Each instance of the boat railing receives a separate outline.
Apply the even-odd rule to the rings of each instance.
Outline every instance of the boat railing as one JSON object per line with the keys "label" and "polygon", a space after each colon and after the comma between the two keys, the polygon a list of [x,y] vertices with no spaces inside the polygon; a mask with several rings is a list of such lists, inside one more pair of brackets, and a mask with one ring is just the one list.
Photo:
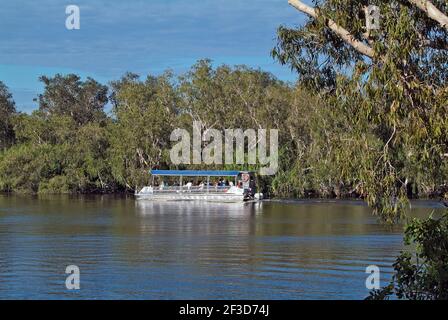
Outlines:
{"label": "boat railing", "polygon": [[153,187],[153,192],[156,193],[224,193],[228,192],[231,187],[232,186],[190,186],[192,187],[184,186],[155,186],[157,187]]}

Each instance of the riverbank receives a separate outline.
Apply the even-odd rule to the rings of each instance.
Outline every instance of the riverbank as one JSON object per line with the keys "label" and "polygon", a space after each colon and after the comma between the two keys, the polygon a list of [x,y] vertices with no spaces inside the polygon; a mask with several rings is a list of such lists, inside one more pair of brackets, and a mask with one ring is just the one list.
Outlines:
{"label": "riverbank", "polygon": [[[22,199],[29,199],[42,200],[49,199],[53,200],[58,199],[71,199],[75,200],[90,199],[128,199],[133,201],[137,201],[135,198],[133,193],[124,192],[118,193],[82,193],[49,194],[11,193],[0,192],[0,197]],[[363,199],[347,198],[343,199],[329,198],[268,198],[261,201],[265,203],[281,203],[295,205],[340,205],[359,206],[369,208],[367,204]],[[446,209],[446,208],[440,200],[434,199],[412,199],[409,203],[409,211],[416,208],[420,209],[441,210]],[[144,200],[143,202],[152,202],[150,201]]]}
{"label": "riverbank", "polygon": [[[37,198],[60,196],[73,197],[73,198],[82,197],[110,196],[113,197],[128,197],[133,198],[135,192],[125,191],[119,192],[96,192],[78,193],[74,192],[58,193],[13,192],[0,192],[0,196],[25,196]],[[323,198],[315,197],[300,197],[296,198],[286,197],[277,197],[273,197],[265,198],[264,201],[291,203],[300,203],[304,202],[311,203],[333,203],[344,202],[362,205],[366,205],[364,199],[353,197],[321,197]],[[440,197],[426,197],[422,198],[410,198],[410,205],[427,206],[431,208],[444,208],[445,206]]]}

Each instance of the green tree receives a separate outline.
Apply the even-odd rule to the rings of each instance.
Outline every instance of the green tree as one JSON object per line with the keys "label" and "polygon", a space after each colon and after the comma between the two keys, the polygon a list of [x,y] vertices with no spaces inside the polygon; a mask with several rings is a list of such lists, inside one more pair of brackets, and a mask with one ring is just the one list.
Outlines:
{"label": "green tree", "polygon": [[112,93],[114,104],[113,113],[114,121],[110,126],[110,160],[112,173],[116,181],[126,189],[131,190],[148,182],[148,170],[154,167],[164,165],[168,160],[171,132],[175,127],[177,111],[177,106],[179,99],[176,89],[172,82],[172,75],[168,72],[158,77],[148,76],[145,81],[141,81],[137,76],[130,74],[125,75],[121,80],[112,83]]}
{"label": "green tree", "polygon": [[225,65],[213,68],[211,60],[200,60],[186,74],[181,76],[179,89],[182,99],[180,106],[180,113],[187,116],[186,122],[198,121],[202,123],[204,129],[216,129],[223,130],[229,128],[263,128],[267,129],[274,128],[280,128],[286,119],[292,96],[293,91],[290,86],[275,78],[272,74],[259,70],[252,69],[246,66],[240,66],[232,67]]}
{"label": "green tree", "polygon": [[108,127],[95,123],[90,123],[78,128],[71,118],[55,116],[45,120],[35,115],[22,115],[17,121],[18,144],[10,148],[0,156],[0,190],[24,193],[100,193],[119,191],[119,185],[112,177],[109,159],[109,140]]}
{"label": "green tree", "polygon": [[53,144],[53,145],[73,142],[76,135],[77,126],[74,120],[68,115],[59,115],[47,116],[43,111],[37,110],[31,113],[31,115],[23,113],[17,115],[14,120],[14,126],[17,142],[20,144],[35,144],[39,145],[44,144]]}
{"label": "green tree", "polygon": [[11,145],[14,141],[14,132],[12,122],[13,117],[16,113],[15,104],[13,100],[12,95],[4,83],[0,81],[0,151],[4,150]]}
{"label": "green tree", "polygon": [[[288,118],[288,113],[292,103],[294,89],[290,84],[280,81],[271,74],[257,69],[253,69],[246,66],[232,66],[222,65],[215,68],[210,60],[200,60],[185,74],[179,78],[179,90],[181,98],[179,105],[179,122],[182,128],[187,129],[191,134],[193,130],[192,126],[193,122],[200,123],[202,127],[194,129],[204,131],[211,129],[220,130],[224,137],[225,129],[279,129],[279,144],[284,149],[288,149],[290,145],[290,138],[287,130],[285,130],[284,125]],[[228,165],[227,169],[235,169],[258,170],[257,165]],[[209,169],[223,168],[222,166],[210,165]],[[266,178],[263,184],[271,184],[270,178]],[[190,169],[197,169],[196,165],[189,165]],[[248,148],[248,142],[246,138],[246,151]],[[207,144],[203,142],[203,147]]]}
{"label": "green tree", "polygon": [[372,291],[368,299],[371,300],[383,300],[395,296],[400,299],[419,300],[448,300],[448,215],[446,212],[441,218],[437,219],[431,217],[426,220],[412,219],[405,230],[405,244],[414,246],[410,250],[402,252],[394,264],[395,273],[392,282],[383,289]]}
{"label": "green tree", "polygon": [[[447,97],[448,30],[446,23],[446,3],[442,1],[371,1],[335,0],[319,1],[314,8],[298,0],[289,0],[291,6],[311,17],[306,24],[296,29],[280,27],[278,31],[278,45],[273,51],[273,56],[298,72],[302,84],[317,91],[334,116],[321,128],[327,132],[329,146],[326,160],[347,174],[327,177],[337,183],[354,187],[385,221],[392,222],[401,217],[410,192],[417,194],[431,194],[443,189],[448,179],[446,155],[448,142]],[[377,30],[365,30],[365,7],[370,4],[376,4],[381,10],[381,28]],[[421,2],[432,7],[429,11],[422,7]]]}
{"label": "green tree", "polygon": [[104,112],[104,108],[108,101],[108,87],[101,84],[89,77],[85,82],[77,75],[71,74],[65,76],[58,74],[52,78],[44,76],[40,77],[40,81],[45,85],[44,93],[39,95],[38,99],[39,103],[39,109],[46,115],[70,116],[79,127],[90,122],[99,122],[105,120],[106,116]]}
{"label": "green tree", "polygon": [[49,117],[42,115],[40,111],[35,111],[32,115],[22,114],[18,115],[14,120],[17,138],[17,144],[0,155],[0,190],[24,193],[74,193],[109,192],[117,190],[117,185],[112,178],[110,166],[108,159],[109,138],[106,124],[91,122],[79,128],[70,116],[63,116],[53,115]]}

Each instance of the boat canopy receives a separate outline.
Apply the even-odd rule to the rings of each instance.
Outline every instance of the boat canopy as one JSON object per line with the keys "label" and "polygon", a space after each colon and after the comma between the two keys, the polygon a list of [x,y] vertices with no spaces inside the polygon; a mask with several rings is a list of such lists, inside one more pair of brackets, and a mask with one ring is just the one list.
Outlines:
{"label": "boat canopy", "polygon": [[242,173],[247,173],[243,171],[208,171],[186,170],[151,170],[150,173],[154,176],[166,176],[201,177],[236,177]]}

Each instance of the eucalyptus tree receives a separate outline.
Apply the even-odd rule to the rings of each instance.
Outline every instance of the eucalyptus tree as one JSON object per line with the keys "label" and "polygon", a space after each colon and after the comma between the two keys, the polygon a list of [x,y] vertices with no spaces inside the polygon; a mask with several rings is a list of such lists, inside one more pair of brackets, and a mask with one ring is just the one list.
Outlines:
{"label": "eucalyptus tree", "polygon": [[2,154],[0,161],[0,189],[6,191],[41,193],[94,192],[114,191],[115,185],[111,177],[111,171],[107,161],[108,137],[106,129],[108,121],[103,109],[107,101],[107,94],[108,88],[89,78],[85,81],[81,81],[78,75],[57,75],[52,78],[43,76],[39,79],[45,83],[44,91],[39,97],[39,109],[30,114],[21,113],[17,114],[11,119],[17,144]]}
{"label": "eucalyptus tree", "polygon": [[103,121],[106,117],[104,112],[104,108],[108,101],[108,87],[99,83],[92,78],[88,78],[84,81],[77,75],[73,74],[63,75],[58,74],[53,77],[42,76],[38,79],[44,84],[44,93],[39,95],[38,99],[39,105],[39,109],[47,116],[57,115],[62,116],[70,116],[79,127],[90,122],[98,122]]}
{"label": "eucalyptus tree", "polygon": [[[242,169],[259,170],[259,165],[249,164],[249,142],[258,129],[279,129],[279,144],[283,152],[289,145],[289,131],[284,125],[287,119],[292,100],[294,89],[290,84],[280,81],[271,74],[258,69],[254,69],[244,65],[236,66],[221,65],[215,67],[210,60],[200,60],[185,74],[179,77],[179,91],[181,99],[179,107],[179,122],[183,128],[192,131],[205,133],[211,129],[220,131],[223,137],[226,136],[226,143],[230,146],[231,139],[236,137],[228,133],[237,131],[243,133],[244,147],[247,160],[245,164],[237,163],[236,158],[233,164],[227,163],[227,169]],[[221,156],[223,160],[228,155],[223,147]],[[209,165],[208,169],[223,168],[215,165]],[[207,145],[209,141],[202,141],[202,148]]]}
{"label": "eucalyptus tree", "polygon": [[[448,45],[447,3],[443,0],[392,0],[388,1],[372,0],[338,0],[314,1],[314,7],[299,0],[288,0],[291,6],[310,17],[304,25],[293,29],[281,26],[278,31],[278,45],[273,51],[273,57],[297,71],[303,84],[314,89],[326,102],[333,116],[323,129],[330,133],[328,158],[346,174],[339,177],[343,183],[352,185],[384,219],[391,222],[400,217],[409,194],[431,194],[443,189],[448,179],[447,157],[448,149],[447,87]],[[380,13],[380,28],[366,30],[367,10],[369,5],[376,5]]]}
{"label": "eucalyptus tree", "polygon": [[214,69],[211,60],[200,60],[192,67],[190,71],[180,77],[179,88],[182,99],[180,112],[188,117],[188,121],[196,121],[202,123],[204,129],[215,129],[224,130],[228,128],[243,128],[247,129],[270,128],[280,128],[286,119],[293,91],[289,85],[277,79],[270,73],[250,68],[246,66],[232,66],[222,65]]}
{"label": "eucalyptus tree", "polygon": [[114,104],[113,113],[114,120],[110,127],[110,160],[112,173],[116,181],[127,189],[133,190],[138,186],[147,183],[148,170],[154,167],[165,165],[168,161],[171,131],[175,129],[176,123],[177,107],[179,99],[176,88],[173,84],[172,74],[167,72],[159,76],[148,76],[143,82],[135,74],[127,74],[120,80],[112,83],[112,95]]}
{"label": "eucalyptus tree", "polygon": [[0,81],[0,151],[8,147],[13,143],[14,139],[14,133],[12,121],[13,117],[16,113],[15,104],[12,95],[7,87],[4,83]]}

